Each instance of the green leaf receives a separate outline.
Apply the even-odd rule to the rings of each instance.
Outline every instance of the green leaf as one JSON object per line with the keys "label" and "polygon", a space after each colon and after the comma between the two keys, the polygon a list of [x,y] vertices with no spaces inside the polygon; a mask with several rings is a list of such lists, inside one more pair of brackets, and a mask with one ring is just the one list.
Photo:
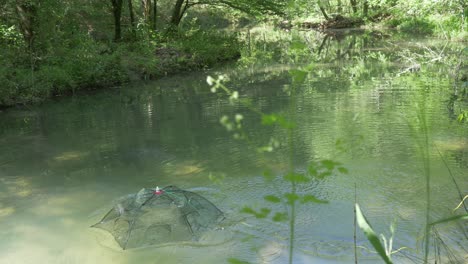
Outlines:
{"label": "green leaf", "polygon": [[292,172],[287,174],[283,177],[286,181],[297,183],[305,183],[310,181],[310,180],[307,176],[303,174],[300,174]]}
{"label": "green leaf", "polygon": [[293,193],[287,193],[286,192],[285,197],[287,200],[288,204],[292,205],[294,203],[299,199],[299,196],[297,194]]}
{"label": "green leaf", "polygon": [[326,168],[329,170],[333,170],[336,165],[340,165],[340,163],[330,160],[322,160],[320,163]]}
{"label": "green leaf", "polygon": [[271,125],[275,124],[278,120],[278,116],[274,114],[265,114],[263,115],[262,116],[262,124],[265,125]]}
{"label": "green leaf", "polygon": [[277,124],[284,128],[285,128],[289,129],[294,127],[294,123],[290,122],[287,121],[283,116],[275,114],[263,114],[262,117],[262,124],[265,125],[272,125]]}
{"label": "green leaf", "polygon": [[321,200],[312,195],[304,195],[300,200],[301,203],[306,203],[311,202],[316,203],[320,203],[324,204],[329,202],[325,200]]}
{"label": "green leaf", "polygon": [[443,223],[455,221],[465,219],[463,220],[468,220],[468,214],[461,214],[463,215],[458,215],[446,218],[430,223],[429,225],[435,225]]}
{"label": "green leaf", "polygon": [[257,214],[256,217],[259,218],[266,218],[269,214],[271,211],[271,209],[267,208],[261,208],[260,211],[261,212]]}
{"label": "green leaf", "polygon": [[251,208],[249,207],[245,207],[241,209],[241,213],[251,214],[255,215],[257,212]]}
{"label": "green leaf", "polygon": [[270,181],[272,181],[274,177],[272,171],[270,170],[264,170],[263,172],[263,176],[265,180]]}
{"label": "green leaf", "polygon": [[287,213],[283,213],[277,212],[272,218],[273,221],[278,222],[284,222],[288,220],[288,215]]}
{"label": "green leaf", "polygon": [[340,167],[339,166],[338,171],[343,174],[348,174],[349,173],[348,169],[347,169],[344,167]]}
{"label": "green leaf", "polygon": [[322,171],[324,172],[320,172],[317,176],[317,178],[322,179],[324,178],[332,175],[332,171]]}
{"label": "green leaf", "polygon": [[308,168],[308,173],[312,176],[317,176],[318,172],[315,164],[313,163],[311,163]]}
{"label": "green leaf", "polygon": [[294,84],[300,84],[304,82],[306,77],[308,73],[308,72],[296,69],[290,69],[289,72],[292,78]]}
{"label": "green leaf", "polygon": [[228,263],[233,264],[250,264],[250,262],[240,260],[236,258],[228,258]]}
{"label": "green leaf", "polygon": [[257,218],[266,218],[269,214],[271,211],[270,209],[266,208],[261,208],[259,213],[253,209],[249,207],[245,207],[241,209],[241,213],[244,213],[253,215]]}
{"label": "green leaf", "polygon": [[301,50],[305,49],[306,47],[307,49],[307,45],[303,43],[298,40],[295,40],[291,43],[290,48],[290,49]]}
{"label": "green leaf", "polygon": [[264,199],[267,201],[274,203],[278,203],[282,200],[278,197],[273,195],[266,195],[268,196],[264,196]]}
{"label": "green leaf", "polygon": [[387,264],[392,264],[392,262],[385,252],[385,248],[382,246],[381,242],[369,223],[368,221],[363,214],[358,204],[357,203],[355,204],[356,216],[357,222],[359,227],[361,228],[371,244],[380,256],[385,262]]}

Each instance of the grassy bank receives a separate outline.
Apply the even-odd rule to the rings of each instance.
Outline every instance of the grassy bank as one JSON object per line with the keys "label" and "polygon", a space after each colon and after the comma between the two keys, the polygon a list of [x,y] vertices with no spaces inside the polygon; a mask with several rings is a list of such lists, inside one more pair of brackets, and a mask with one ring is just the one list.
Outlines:
{"label": "grassy bank", "polygon": [[78,37],[72,41],[64,41],[45,49],[27,50],[19,35],[12,34],[11,39],[3,39],[2,45],[3,51],[0,55],[1,64],[0,68],[0,106],[5,107],[20,104],[27,104],[40,102],[52,97],[73,94],[80,90],[90,90],[116,86],[133,80],[148,79],[153,79],[175,73],[194,70],[209,67],[221,62],[234,59],[239,56],[240,44],[235,36],[213,31],[193,30],[171,34],[171,37],[162,37],[156,34],[136,41],[107,42],[97,41],[86,35]]}

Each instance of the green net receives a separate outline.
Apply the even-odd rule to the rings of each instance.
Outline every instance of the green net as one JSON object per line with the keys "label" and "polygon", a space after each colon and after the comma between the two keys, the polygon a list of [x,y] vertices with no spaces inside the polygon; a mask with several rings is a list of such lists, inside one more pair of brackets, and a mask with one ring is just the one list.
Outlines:
{"label": "green net", "polygon": [[216,227],[224,218],[223,213],[212,203],[200,195],[189,191],[182,190],[173,186],[169,186],[162,189],[149,189],[145,188],[141,190],[136,194],[128,196],[118,201],[114,207],[103,217],[101,221],[91,227],[99,228],[108,231],[115,239],[118,244],[124,249],[134,248],[174,242],[189,241],[197,241],[203,232]]}

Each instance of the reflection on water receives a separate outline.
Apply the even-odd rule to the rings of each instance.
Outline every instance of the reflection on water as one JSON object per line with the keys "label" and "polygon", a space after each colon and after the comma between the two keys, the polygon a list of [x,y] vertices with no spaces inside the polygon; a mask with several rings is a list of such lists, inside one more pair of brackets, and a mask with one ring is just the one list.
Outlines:
{"label": "reflection on water", "polygon": [[[207,74],[215,75],[226,71],[186,74],[117,90],[64,99],[29,109],[10,109],[0,114],[0,255],[0,263],[220,263],[231,257],[257,263],[283,263],[287,261],[288,225],[265,219],[257,219],[238,213],[245,204],[255,208],[264,207],[263,196],[277,192],[271,185],[265,183],[261,175],[264,169],[272,170],[280,190],[287,189],[280,177],[289,167],[285,131],[280,128],[260,126],[260,117],[239,104],[230,104],[228,100],[210,92],[205,82]],[[409,129],[408,123],[417,125],[417,103],[425,102],[431,143],[432,203],[431,216],[433,220],[449,216],[458,202],[458,194],[441,156],[445,159],[461,191],[467,191],[468,137],[466,125],[457,123],[447,104],[453,86],[446,76],[447,66],[423,64],[419,72],[400,73],[408,66],[400,59],[408,56],[406,49],[417,53],[425,53],[413,43],[397,40],[373,41],[353,36],[339,42],[317,41],[304,54],[291,48],[289,56],[280,57],[283,64],[251,67],[240,71],[229,71],[232,80],[226,85],[239,91],[242,100],[249,99],[256,108],[267,113],[288,114],[290,77],[287,70],[311,61],[317,62],[296,94],[295,161],[299,170],[304,170],[310,160],[327,158],[341,161],[351,171],[349,176],[335,175],[305,188],[319,198],[329,200],[328,204],[301,205],[298,210],[295,263],[353,263],[353,218],[354,186],[356,182],[358,200],[376,230],[389,236],[389,225],[396,219],[395,248],[405,246],[416,250],[425,218],[425,181],[420,154],[415,143],[419,135]],[[88,227],[99,220],[116,198],[156,185],[176,185],[202,194],[228,215],[224,229],[210,234],[198,243],[171,245],[123,251],[115,247],[111,238]],[[233,116],[237,113],[244,115],[243,128],[251,143],[236,140],[218,123],[222,115]],[[376,263],[375,254],[369,252],[367,240],[360,233],[358,239],[360,263]],[[257,149],[270,143],[272,138],[280,144],[275,152],[259,153]],[[445,225],[439,231],[463,245],[460,236]],[[408,258],[395,256],[400,264],[410,262]],[[418,255],[418,251],[409,251],[409,255]]]}

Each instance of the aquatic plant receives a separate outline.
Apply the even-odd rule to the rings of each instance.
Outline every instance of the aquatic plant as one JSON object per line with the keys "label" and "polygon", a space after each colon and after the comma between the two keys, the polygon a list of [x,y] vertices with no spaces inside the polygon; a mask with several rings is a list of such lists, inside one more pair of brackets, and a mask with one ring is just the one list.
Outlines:
{"label": "aquatic plant", "polygon": [[[295,95],[297,87],[304,82],[311,66],[304,69],[294,69],[289,71],[292,80],[292,84],[288,91],[290,98],[289,119],[282,115],[278,114],[266,114],[255,108],[250,101],[240,101],[251,111],[259,115],[264,126],[272,126],[277,125],[287,131],[287,140],[286,145],[288,146],[289,164],[288,173],[282,176],[283,182],[289,184],[289,189],[283,187],[277,186],[273,180],[274,176],[271,171],[265,170],[263,174],[265,181],[273,186],[274,192],[263,197],[268,204],[282,204],[282,210],[275,210],[268,206],[257,209],[247,206],[243,207],[240,212],[251,215],[259,219],[270,218],[275,222],[288,222],[289,230],[288,263],[293,263],[297,206],[300,204],[308,204],[313,203],[324,204],[328,202],[309,193],[298,192],[298,186],[305,187],[313,181],[323,179],[336,173],[346,174],[348,171],[341,163],[327,159],[317,161],[313,161],[308,165],[307,172],[299,172],[294,161],[295,146],[293,137],[295,126],[293,122],[296,109]],[[235,138],[248,140],[247,134],[243,133],[242,126],[243,116],[237,113],[233,119],[226,116],[221,117],[220,122],[226,129],[232,133]],[[211,87],[211,91],[214,93],[220,90],[229,96],[229,100],[232,102],[239,99],[239,92],[231,90],[222,83],[226,80],[226,76],[220,76],[216,79],[208,75],[207,82]],[[273,151],[277,146],[277,142],[270,140],[270,144],[266,146],[259,148],[259,152],[266,151]],[[235,258],[231,258],[228,262],[233,264],[242,263],[248,263]]]}

